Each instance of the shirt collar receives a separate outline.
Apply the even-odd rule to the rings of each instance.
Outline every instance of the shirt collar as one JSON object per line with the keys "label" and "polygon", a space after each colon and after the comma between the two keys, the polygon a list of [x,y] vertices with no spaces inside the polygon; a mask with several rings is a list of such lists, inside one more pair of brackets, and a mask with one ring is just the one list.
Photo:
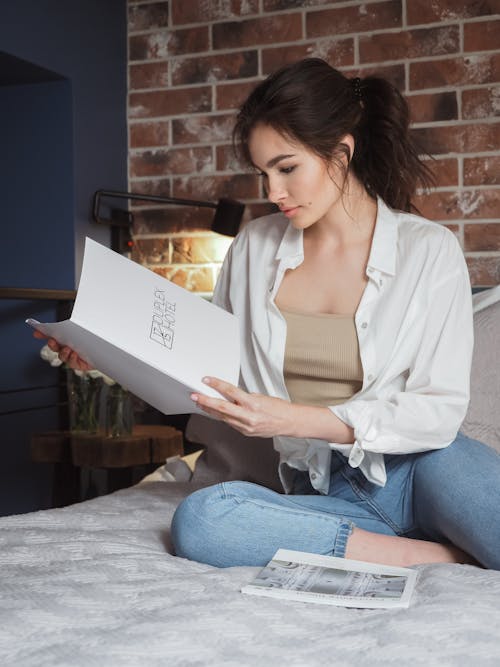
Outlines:
{"label": "shirt collar", "polygon": [[[393,276],[396,272],[398,222],[396,214],[378,196],[377,201],[377,216],[367,268],[374,269]],[[303,230],[298,230],[288,223],[276,254],[276,259],[280,260],[284,258],[299,257],[303,258]]]}
{"label": "shirt collar", "polygon": [[281,241],[276,252],[276,259],[279,260],[289,257],[303,257],[303,231],[293,227],[291,223],[287,221],[287,225]]}
{"label": "shirt collar", "polygon": [[396,271],[397,244],[398,230],[398,222],[397,215],[378,196],[377,201],[377,217],[370,253],[367,264],[367,269],[374,269],[390,275],[395,275]]}

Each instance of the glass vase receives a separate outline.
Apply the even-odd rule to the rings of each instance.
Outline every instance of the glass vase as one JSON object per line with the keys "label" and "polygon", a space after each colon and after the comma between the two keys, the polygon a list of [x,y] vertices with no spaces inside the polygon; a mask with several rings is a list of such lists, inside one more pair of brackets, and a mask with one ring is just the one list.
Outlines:
{"label": "glass vase", "polygon": [[103,392],[104,383],[102,377],[93,377],[87,373],[77,373],[70,369],[67,369],[67,385],[69,416],[69,427],[71,432],[76,432],[90,434],[102,434],[104,431],[104,417],[102,408]]}
{"label": "glass vase", "polygon": [[114,384],[107,387],[106,410],[106,433],[107,437],[123,437],[131,434],[133,429],[134,421],[132,394],[126,389],[119,384]]}

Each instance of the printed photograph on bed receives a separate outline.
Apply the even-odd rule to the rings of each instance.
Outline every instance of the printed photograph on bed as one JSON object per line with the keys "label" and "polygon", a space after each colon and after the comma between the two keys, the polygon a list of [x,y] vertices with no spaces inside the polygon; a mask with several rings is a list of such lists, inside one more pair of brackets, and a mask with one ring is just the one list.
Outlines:
{"label": "printed photograph on bed", "polygon": [[415,584],[417,572],[409,568],[395,567],[287,550],[278,550],[272,560],[260,572],[251,584],[242,589],[242,593],[352,607],[375,608],[392,607],[408,607]]}

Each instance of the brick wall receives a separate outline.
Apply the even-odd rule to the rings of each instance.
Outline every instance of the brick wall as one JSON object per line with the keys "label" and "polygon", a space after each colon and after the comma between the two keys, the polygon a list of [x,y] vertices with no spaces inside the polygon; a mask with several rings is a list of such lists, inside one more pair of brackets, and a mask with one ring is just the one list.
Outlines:
{"label": "brick wall", "polygon": [[[181,0],[159,1],[129,0],[129,175],[131,191],[216,201],[220,197],[232,197],[247,202],[247,216],[254,217],[270,210],[257,177],[245,171],[235,162],[229,146],[235,109],[255,83],[280,65],[305,56],[320,56],[352,77],[377,72],[392,80],[407,97],[412,113],[414,131],[423,148],[435,156],[436,189],[416,202],[424,215],[450,227],[462,242],[474,286],[500,284],[500,4],[499,0],[372,0],[367,2],[308,0]],[[210,233],[211,209],[140,207],[135,210],[135,258],[175,281],[201,293],[209,293],[228,244]]]}

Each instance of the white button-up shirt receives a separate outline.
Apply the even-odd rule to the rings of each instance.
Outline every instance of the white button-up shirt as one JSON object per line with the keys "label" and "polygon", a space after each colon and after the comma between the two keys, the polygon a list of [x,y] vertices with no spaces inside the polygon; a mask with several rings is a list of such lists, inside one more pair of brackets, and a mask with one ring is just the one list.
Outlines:
{"label": "white button-up shirt", "polygon": [[[328,408],[354,430],[354,443],[347,445],[315,439],[302,439],[278,436],[272,440],[280,456],[280,477],[286,491],[290,490],[289,467],[309,471],[312,486],[322,493],[328,493],[331,451],[338,450],[373,483],[383,486],[387,480],[383,454],[405,454],[443,448],[453,441],[464,418],[469,400],[469,384],[473,342],[471,291],[466,263],[458,241],[447,228],[414,215],[391,210],[379,198],[377,219],[366,269],[367,283],[355,316],[363,374],[362,388],[349,401]],[[274,301],[286,270],[296,268],[303,260],[303,232],[294,228],[281,213],[251,221],[236,237],[226,257],[214,294],[214,303],[235,314],[240,320],[242,352],[240,385],[243,389],[289,400],[283,374],[287,324]]]}

